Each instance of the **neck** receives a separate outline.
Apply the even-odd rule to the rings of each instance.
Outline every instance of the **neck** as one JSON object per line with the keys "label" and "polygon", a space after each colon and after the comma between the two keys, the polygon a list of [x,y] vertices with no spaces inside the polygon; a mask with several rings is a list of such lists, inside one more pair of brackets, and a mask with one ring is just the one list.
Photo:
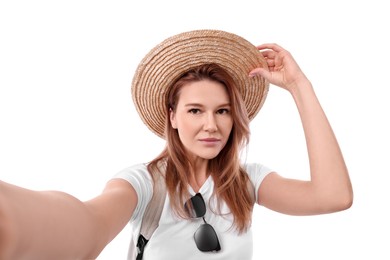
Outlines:
{"label": "neck", "polygon": [[198,192],[201,187],[207,179],[209,175],[207,171],[208,161],[210,160],[205,159],[201,159],[199,158],[194,160],[192,164],[194,168],[189,177],[190,184],[194,191]]}

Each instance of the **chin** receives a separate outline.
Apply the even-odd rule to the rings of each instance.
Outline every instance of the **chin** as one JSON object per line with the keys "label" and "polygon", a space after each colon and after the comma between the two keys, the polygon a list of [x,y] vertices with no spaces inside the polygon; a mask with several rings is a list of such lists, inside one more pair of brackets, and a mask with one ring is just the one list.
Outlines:
{"label": "chin", "polygon": [[191,151],[188,150],[186,150],[196,158],[201,158],[205,160],[210,160],[215,158],[220,154],[221,150],[222,149],[199,149]]}
{"label": "chin", "polygon": [[209,160],[216,158],[218,156],[219,152],[217,153],[212,153],[202,154],[198,154],[197,156],[204,159]]}

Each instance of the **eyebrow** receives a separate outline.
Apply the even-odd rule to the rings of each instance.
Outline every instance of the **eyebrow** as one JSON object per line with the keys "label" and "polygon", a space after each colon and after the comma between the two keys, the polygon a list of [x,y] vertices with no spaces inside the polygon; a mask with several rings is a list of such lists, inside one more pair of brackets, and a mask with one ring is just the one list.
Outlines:
{"label": "eyebrow", "polygon": [[[202,107],[205,106],[199,103],[189,103],[184,105],[186,106],[184,107]],[[224,107],[231,106],[231,104],[229,103],[225,103],[217,106],[220,107]]]}

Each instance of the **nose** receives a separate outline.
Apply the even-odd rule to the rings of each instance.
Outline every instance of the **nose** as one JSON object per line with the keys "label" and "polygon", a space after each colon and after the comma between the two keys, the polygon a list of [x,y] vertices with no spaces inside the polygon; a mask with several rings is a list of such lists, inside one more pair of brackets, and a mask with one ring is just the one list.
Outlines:
{"label": "nose", "polygon": [[216,115],[212,113],[205,115],[204,130],[209,132],[213,132],[217,131],[218,127],[217,126],[217,122],[215,116]]}

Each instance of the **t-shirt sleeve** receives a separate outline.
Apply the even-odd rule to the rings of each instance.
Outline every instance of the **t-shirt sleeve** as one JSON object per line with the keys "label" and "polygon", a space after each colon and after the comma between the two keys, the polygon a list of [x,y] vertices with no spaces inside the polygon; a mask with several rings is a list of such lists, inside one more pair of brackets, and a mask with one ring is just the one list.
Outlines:
{"label": "t-shirt sleeve", "polygon": [[257,163],[249,163],[245,165],[245,168],[250,179],[255,188],[256,201],[258,201],[258,191],[261,184],[263,180],[269,173],[273,172],[273,170],[261,164]]}
{"label": "t-shirt sleeve", "polygon": [[115,174],[113,178],[123,179],[129,182],[135,190],[137,195],[137,205],[133,213],[132,217],[130,221],[133,221],[137,219],[142,217],[148,204],[151,199],[153,191],[153,181],[149,173],[145,164],[138,164],[124,169]]}

